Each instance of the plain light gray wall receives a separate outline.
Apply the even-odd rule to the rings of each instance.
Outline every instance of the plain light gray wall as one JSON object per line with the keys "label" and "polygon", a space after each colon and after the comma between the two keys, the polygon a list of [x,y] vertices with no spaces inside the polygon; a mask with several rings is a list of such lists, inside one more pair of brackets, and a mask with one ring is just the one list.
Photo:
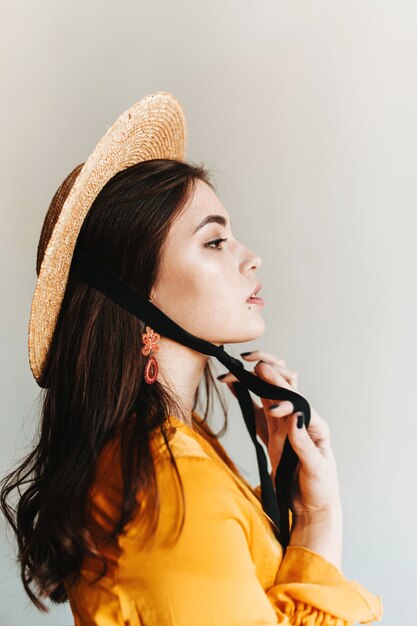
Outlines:
{"label": "plain light gray wall", "polygon": [[[285,358],[289,366],[300,373],[300,391],[330,424],[338,468],[344,511],[343,571],[348,578],[357,580],[383,598],[385,626],[411,623],[417,582],[416,431],[416,410],[413,395],[416,376],[416,325],[417,6],[414,1],[262,0],[148,2],[96,0],[69,2],[46,0],[35,2],[1,2],[1,257],[1,474],[26,450],[35,425],[35,408],[39,390],[28,367],[27,330],[35,277],[36,248],[44,215],[57,186],[75,165],[85,160],[109,125],[136,100],[156,90],[169,90],[181,100],[186,111],[189,132],[188,159],[204,162],[216,172],[219,195],[232,217],[235,234],[261,255],[263,263],[257,274],[264,284],[266,333],[255,343],[227,346],[232,355],[257,347]],[[54,608],[46,617],[28,605],[13,562],[11,541],[1,541],[0,620],[4,626],[72,624],[68,607]],[[254,485],[257,481],[255,456],[235,400],[229,395],[231,427],[223,442]]]}

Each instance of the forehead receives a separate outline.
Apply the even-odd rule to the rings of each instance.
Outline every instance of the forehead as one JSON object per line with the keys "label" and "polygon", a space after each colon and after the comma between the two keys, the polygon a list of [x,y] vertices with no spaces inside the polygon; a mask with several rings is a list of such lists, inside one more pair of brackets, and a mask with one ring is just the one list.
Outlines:
{"label": "forehead", "polygon": [[198,179],[195,184],[194,192],[188,203],[187,209],[189,217],[196,217],[196,219],[203,217],[208,213],[214,213],[214,209],[219,209],[219,213],[224,214],[225,217],[228,217],[227,213],[216,193],[208,184]]}
{"label": "forehead", "polygon": [[[211,187],[203,181],[197,180],[195,186],[194,192],[182,210],[173,224],[171,230],[187,230],[188,234],[193,234],[201,230],[205,223],[209,223],[214,222],[221,223],[223,218],[223,225],[228,225],[229,221],[229,216],[227,211],[218,197]],[[218,220],[213,219],[213,216],[219,216]]]}

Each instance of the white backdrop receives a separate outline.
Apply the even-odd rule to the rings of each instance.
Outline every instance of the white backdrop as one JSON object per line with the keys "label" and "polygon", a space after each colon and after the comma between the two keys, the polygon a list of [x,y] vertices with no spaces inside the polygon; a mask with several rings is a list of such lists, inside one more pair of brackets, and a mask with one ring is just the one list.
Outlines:
{"label": "white backdrop", "polygon": [[[300,391],[330,424],[338,468],[344,512],[343,572],[383,598],[385,626],[410,623],[417,581],[416,410],[412,393],[416,375],[416,326],[417,6],[414,1],[267,0],[134,1],[87,0],[23,2],[1,2],[1,197],[1,398],[0,474],[27,448],[35,423],[35,408],[39,390],[30,372],[27,354],[27,328],[35,277],[36,248],[44,215],[57,186],[75,165],[85,160],[109,125],[136,100],[156,90],[172,91],[185,107],[189,132],[188,159],[206,163],[216,174],[219,196],[232,217],[235,235],[262,256],[262,266],[257,273],[264,286],[266,331],[259,341],[225,347],[237,357],[241,351],[260,348],[285,358],[290,368],[299,372]],[[5,626],[69,625],[73,622],[68,607],[55,607],[45,616],[31,607],[22,589],[13,559],[13,543],[2,534],[0,570],[0,623]],[[230,431],[222,440],[252,483],[257,484],[255,455],[236,402],[230,395]]]}

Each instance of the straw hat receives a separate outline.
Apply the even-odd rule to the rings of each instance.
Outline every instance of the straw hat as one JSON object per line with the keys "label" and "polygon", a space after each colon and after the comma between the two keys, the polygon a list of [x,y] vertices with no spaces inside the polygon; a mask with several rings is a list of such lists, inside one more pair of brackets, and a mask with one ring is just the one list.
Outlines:
{"label": "straw hat", "polygon": [[141,99],[120,115],[100,140],[85,163],[78,165],[66,178],[55,193],[44,220],[37,251],[37,279],[30,312],[28,349],[30,366],[37,383],[42,387],[41,380],[54,330],[64,295],[76,241],[84,220],[95,198],[105,185],[116,173],[139,162],[157,158],[162,158],[183,160],[185,155],[186,137],[186,122],[181,103],[169,92],[158,91]]}

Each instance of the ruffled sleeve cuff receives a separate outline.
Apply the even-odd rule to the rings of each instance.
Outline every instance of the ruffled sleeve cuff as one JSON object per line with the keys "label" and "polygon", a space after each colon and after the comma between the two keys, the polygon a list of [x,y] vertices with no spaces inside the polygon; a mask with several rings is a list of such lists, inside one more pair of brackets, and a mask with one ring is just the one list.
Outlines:
{"label": "ruffled sleeve cuff", "polygon": [[[381,598],[372,593],[358,582],[348,580],[338,568],[319,554],[303,546],[288,546],[278,572],[274,586],[268,592],[268,597],[274,604],[281,605],[287,615],[300,609],[307,611],[313,607],[326,614],[344,622],[368,624],[382,619],[383,609]],[[338,624],[341,622],[332,619],[323,623]]]}

